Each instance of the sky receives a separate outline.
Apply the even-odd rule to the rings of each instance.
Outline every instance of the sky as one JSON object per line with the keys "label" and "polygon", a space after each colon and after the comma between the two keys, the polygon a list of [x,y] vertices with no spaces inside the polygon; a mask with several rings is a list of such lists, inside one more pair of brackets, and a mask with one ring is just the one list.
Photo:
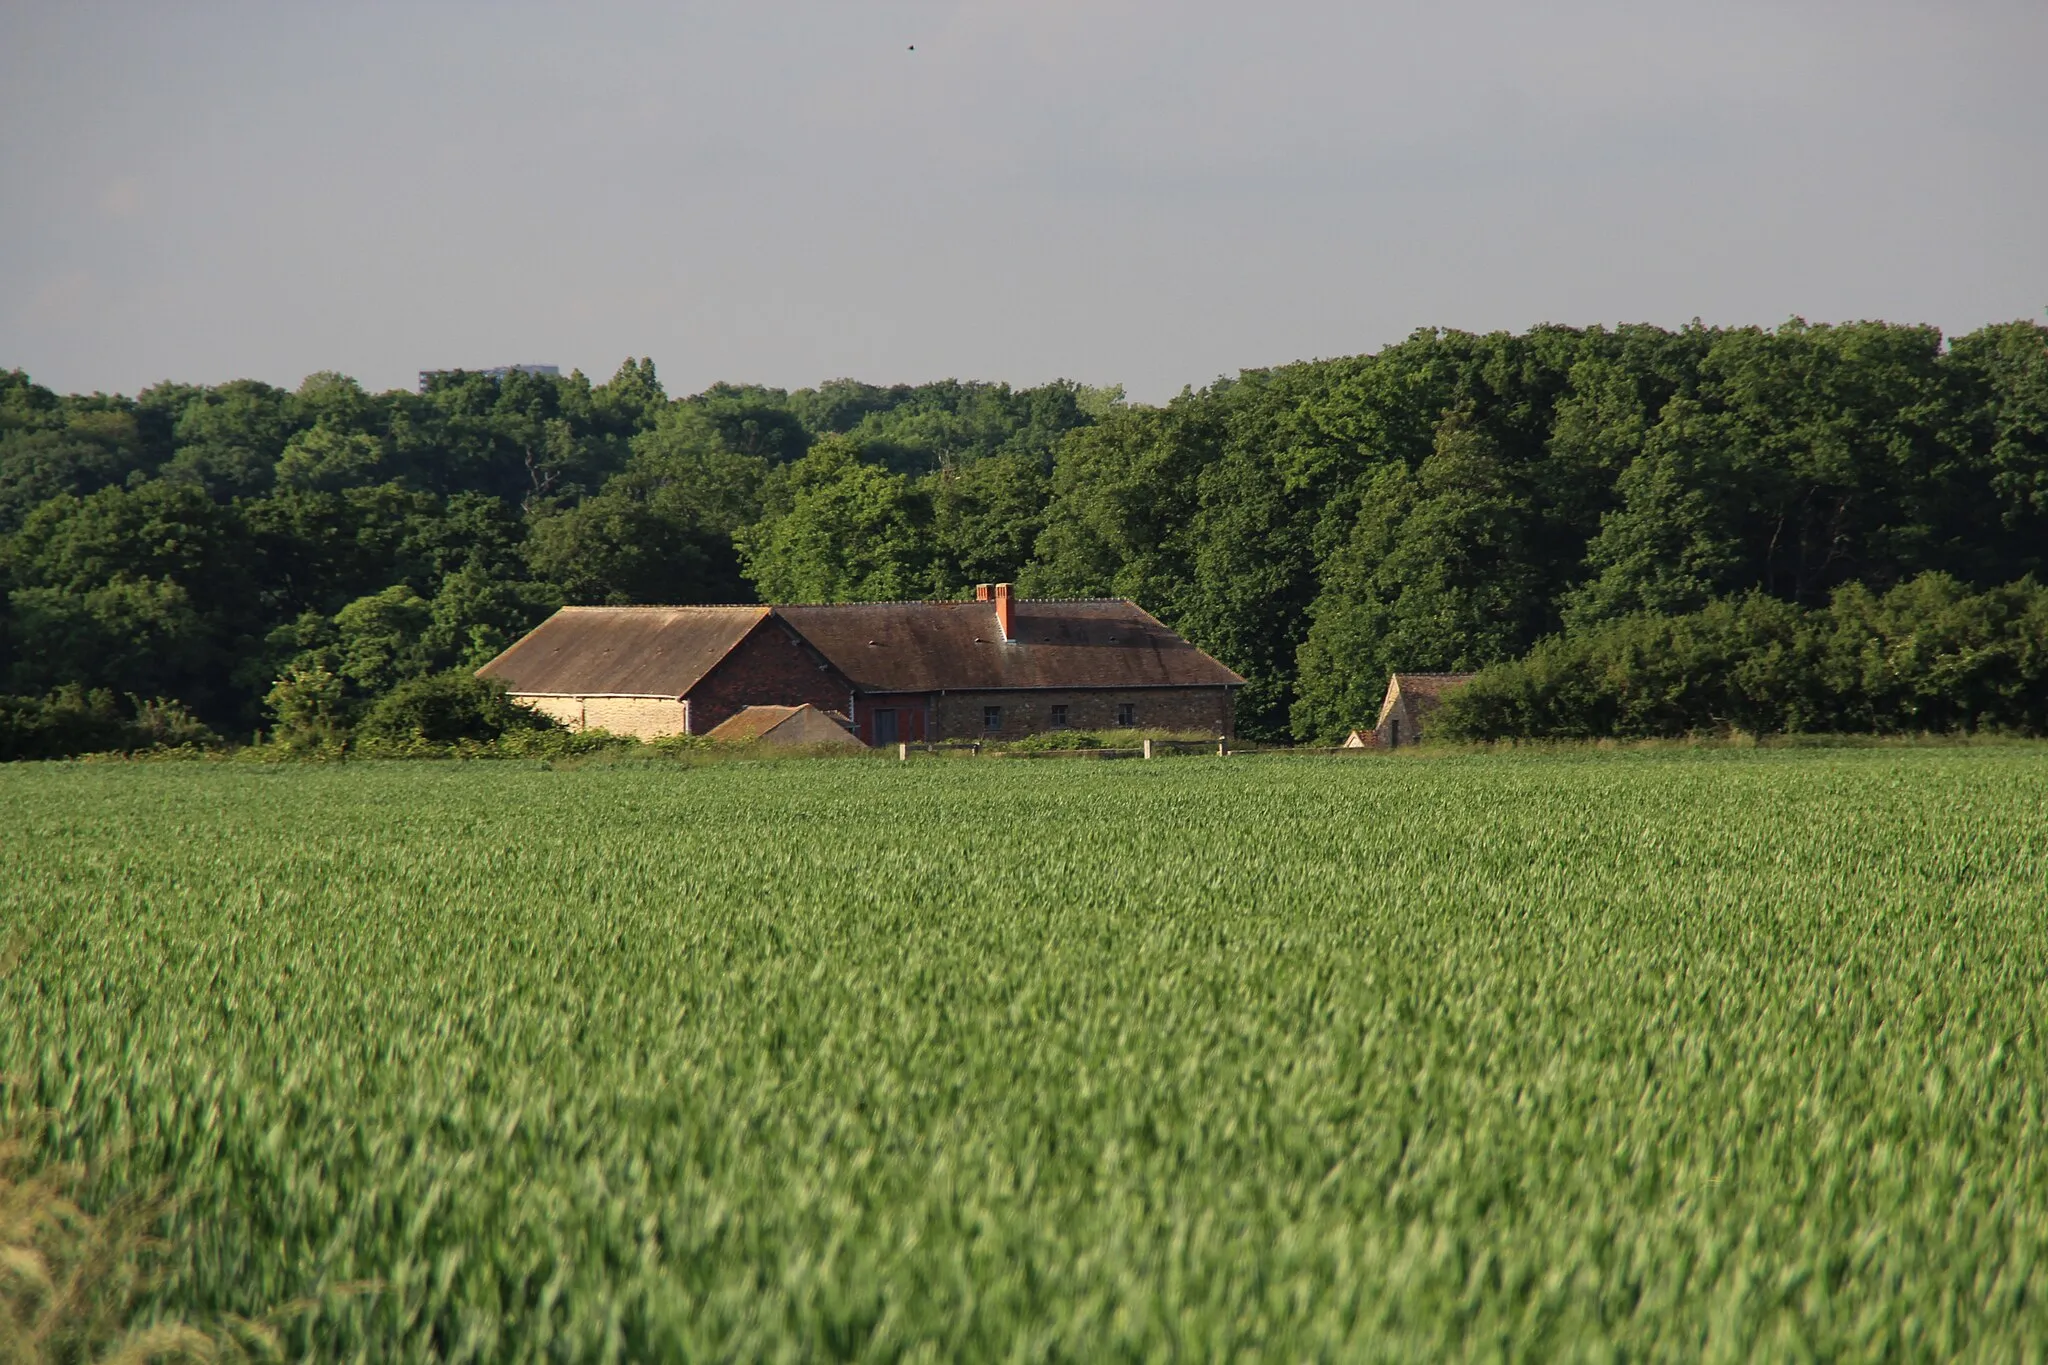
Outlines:
{"label": "sky", "polygon": [[723,380],[797,387],[832,378],[1114,382],[1148,402],[1247,368],[1372,351],[1425,327],[1520,330],[1538,323],[1760,324],[1881,318],[1965,331],[2048,308],[2048,5],[2038,0],[1713,0],[1328,0],[1090,0],[867,0],[541,4],[0,0],[0,362],[62,392],[347,372],[371,388],[411,387],[419,369],[549,362],[605,379],[626,356],[652,356],[671,395]]}

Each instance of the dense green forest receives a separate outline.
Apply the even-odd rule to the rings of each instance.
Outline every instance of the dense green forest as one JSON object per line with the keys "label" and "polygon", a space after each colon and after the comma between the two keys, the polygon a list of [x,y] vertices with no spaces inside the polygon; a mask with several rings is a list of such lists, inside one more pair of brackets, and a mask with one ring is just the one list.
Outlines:
{"label": "dense green forest", "polygon": [[[1774,329],[1538,328],[1521,335],[1425,331],[1375,354],[1243,372],[1155,407],[1126,403],[1118,389],[952,382],[886,388],[842,379],[797,392],[726,384],[671,400],[648,360],[627,361],[607,383],[569,377],[444,375],[423,392],[370,393],[339,374],[312,375],[293,392],[249,380],[205,388],[166,383],[131,397],[55,395],[20,372],[0,373],[0,685],[18,708],[100,692],[139,717],[167,698],[225,734],[246,734],[325,687],[338,711],[366,708],[401,682],[479,664],[560,603],[846,600],[959,595],[976,582],[1013,579],[1027,595],[1129,595],[1247,676],[1240,725],[1249,736],[1319,739],[1373,718],[1389,669],[1473,669],[1578,642],[1751,599],[1819,613],[1849,589],[1882,596],[1918,579],[1918,601],[1952,600],[2042,574],[2048,553],[2048,329],[2021,321],[1947,340],[1929,326],[1789,324]],[[2040,613],[2018,612],[2009,629],[2037,630]]]}

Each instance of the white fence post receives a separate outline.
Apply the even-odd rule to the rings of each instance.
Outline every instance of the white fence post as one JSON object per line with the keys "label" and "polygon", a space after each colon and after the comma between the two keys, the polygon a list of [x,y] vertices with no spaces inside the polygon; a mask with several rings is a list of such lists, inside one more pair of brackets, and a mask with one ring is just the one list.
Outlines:
{"label": "white fence post", "polygon": [[1153,741],[1149,738],[1142,740],[1142,754],[1144,759],[1149,760],[1153,758]]}

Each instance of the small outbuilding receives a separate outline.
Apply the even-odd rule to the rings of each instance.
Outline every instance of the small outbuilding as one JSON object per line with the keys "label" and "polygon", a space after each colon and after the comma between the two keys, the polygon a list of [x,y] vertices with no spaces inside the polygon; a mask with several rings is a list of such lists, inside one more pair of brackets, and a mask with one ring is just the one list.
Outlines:
{"label": "small outbuilding", "polygon": [[1354,730],[1347,747],[1376,747],[1395,748],[1421,742],[1429,716],[1436,711],[1446,696],[1468,683],[1475,675],[1471,673],[1396,673],[1391,675],[1381,711],[1369,738]]}
{"label": "small outbuilding", "polygon": [[836,745],[865,747],[852,732],[844,716],[806,703],[799,705],[757,705],[746,707],[708,732],[707,738],[724,742],[755,742],[786,746],[815,746]]}

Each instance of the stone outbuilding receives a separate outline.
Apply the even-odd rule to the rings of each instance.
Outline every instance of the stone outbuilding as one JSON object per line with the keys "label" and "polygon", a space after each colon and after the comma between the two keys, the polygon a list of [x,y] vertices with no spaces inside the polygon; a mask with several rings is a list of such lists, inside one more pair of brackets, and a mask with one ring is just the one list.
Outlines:
{"label": "stone outbuilding", "polygon": [[747,707],[709,731],[706,737],[723,742],[754,742],[783,746],[843,746],[861,747],[861,742],[852,732],[846,717],[836,712],[828,712],[806,703],[795,706],[760,705]]}
{"label": "stone outbuilding", "polygon": [[1377,747],[1394,748],[1421,742],[1429,716],[1441,705],[1444,698],[1471,680],[1473,673],[1395,673],[1390,676],[1387,692],[1376,724],[1370,732],[1354,731],[1346,743],[1347,747]]}
{"label": "stone outbuilding", "polygon": [[1011,739],[1045,731],[1133,728],[1232,736],[1234,692],[1245,680],[1126,599],[1017,599],[1007,583],[979,587],[974,601],[768,606],[572,607],[559,611],[477,672],[503,682],[513,697],[574,729],[597,728],[644,738],[709,733],[748,707],[802,707],[843,714],[862,743]]}

